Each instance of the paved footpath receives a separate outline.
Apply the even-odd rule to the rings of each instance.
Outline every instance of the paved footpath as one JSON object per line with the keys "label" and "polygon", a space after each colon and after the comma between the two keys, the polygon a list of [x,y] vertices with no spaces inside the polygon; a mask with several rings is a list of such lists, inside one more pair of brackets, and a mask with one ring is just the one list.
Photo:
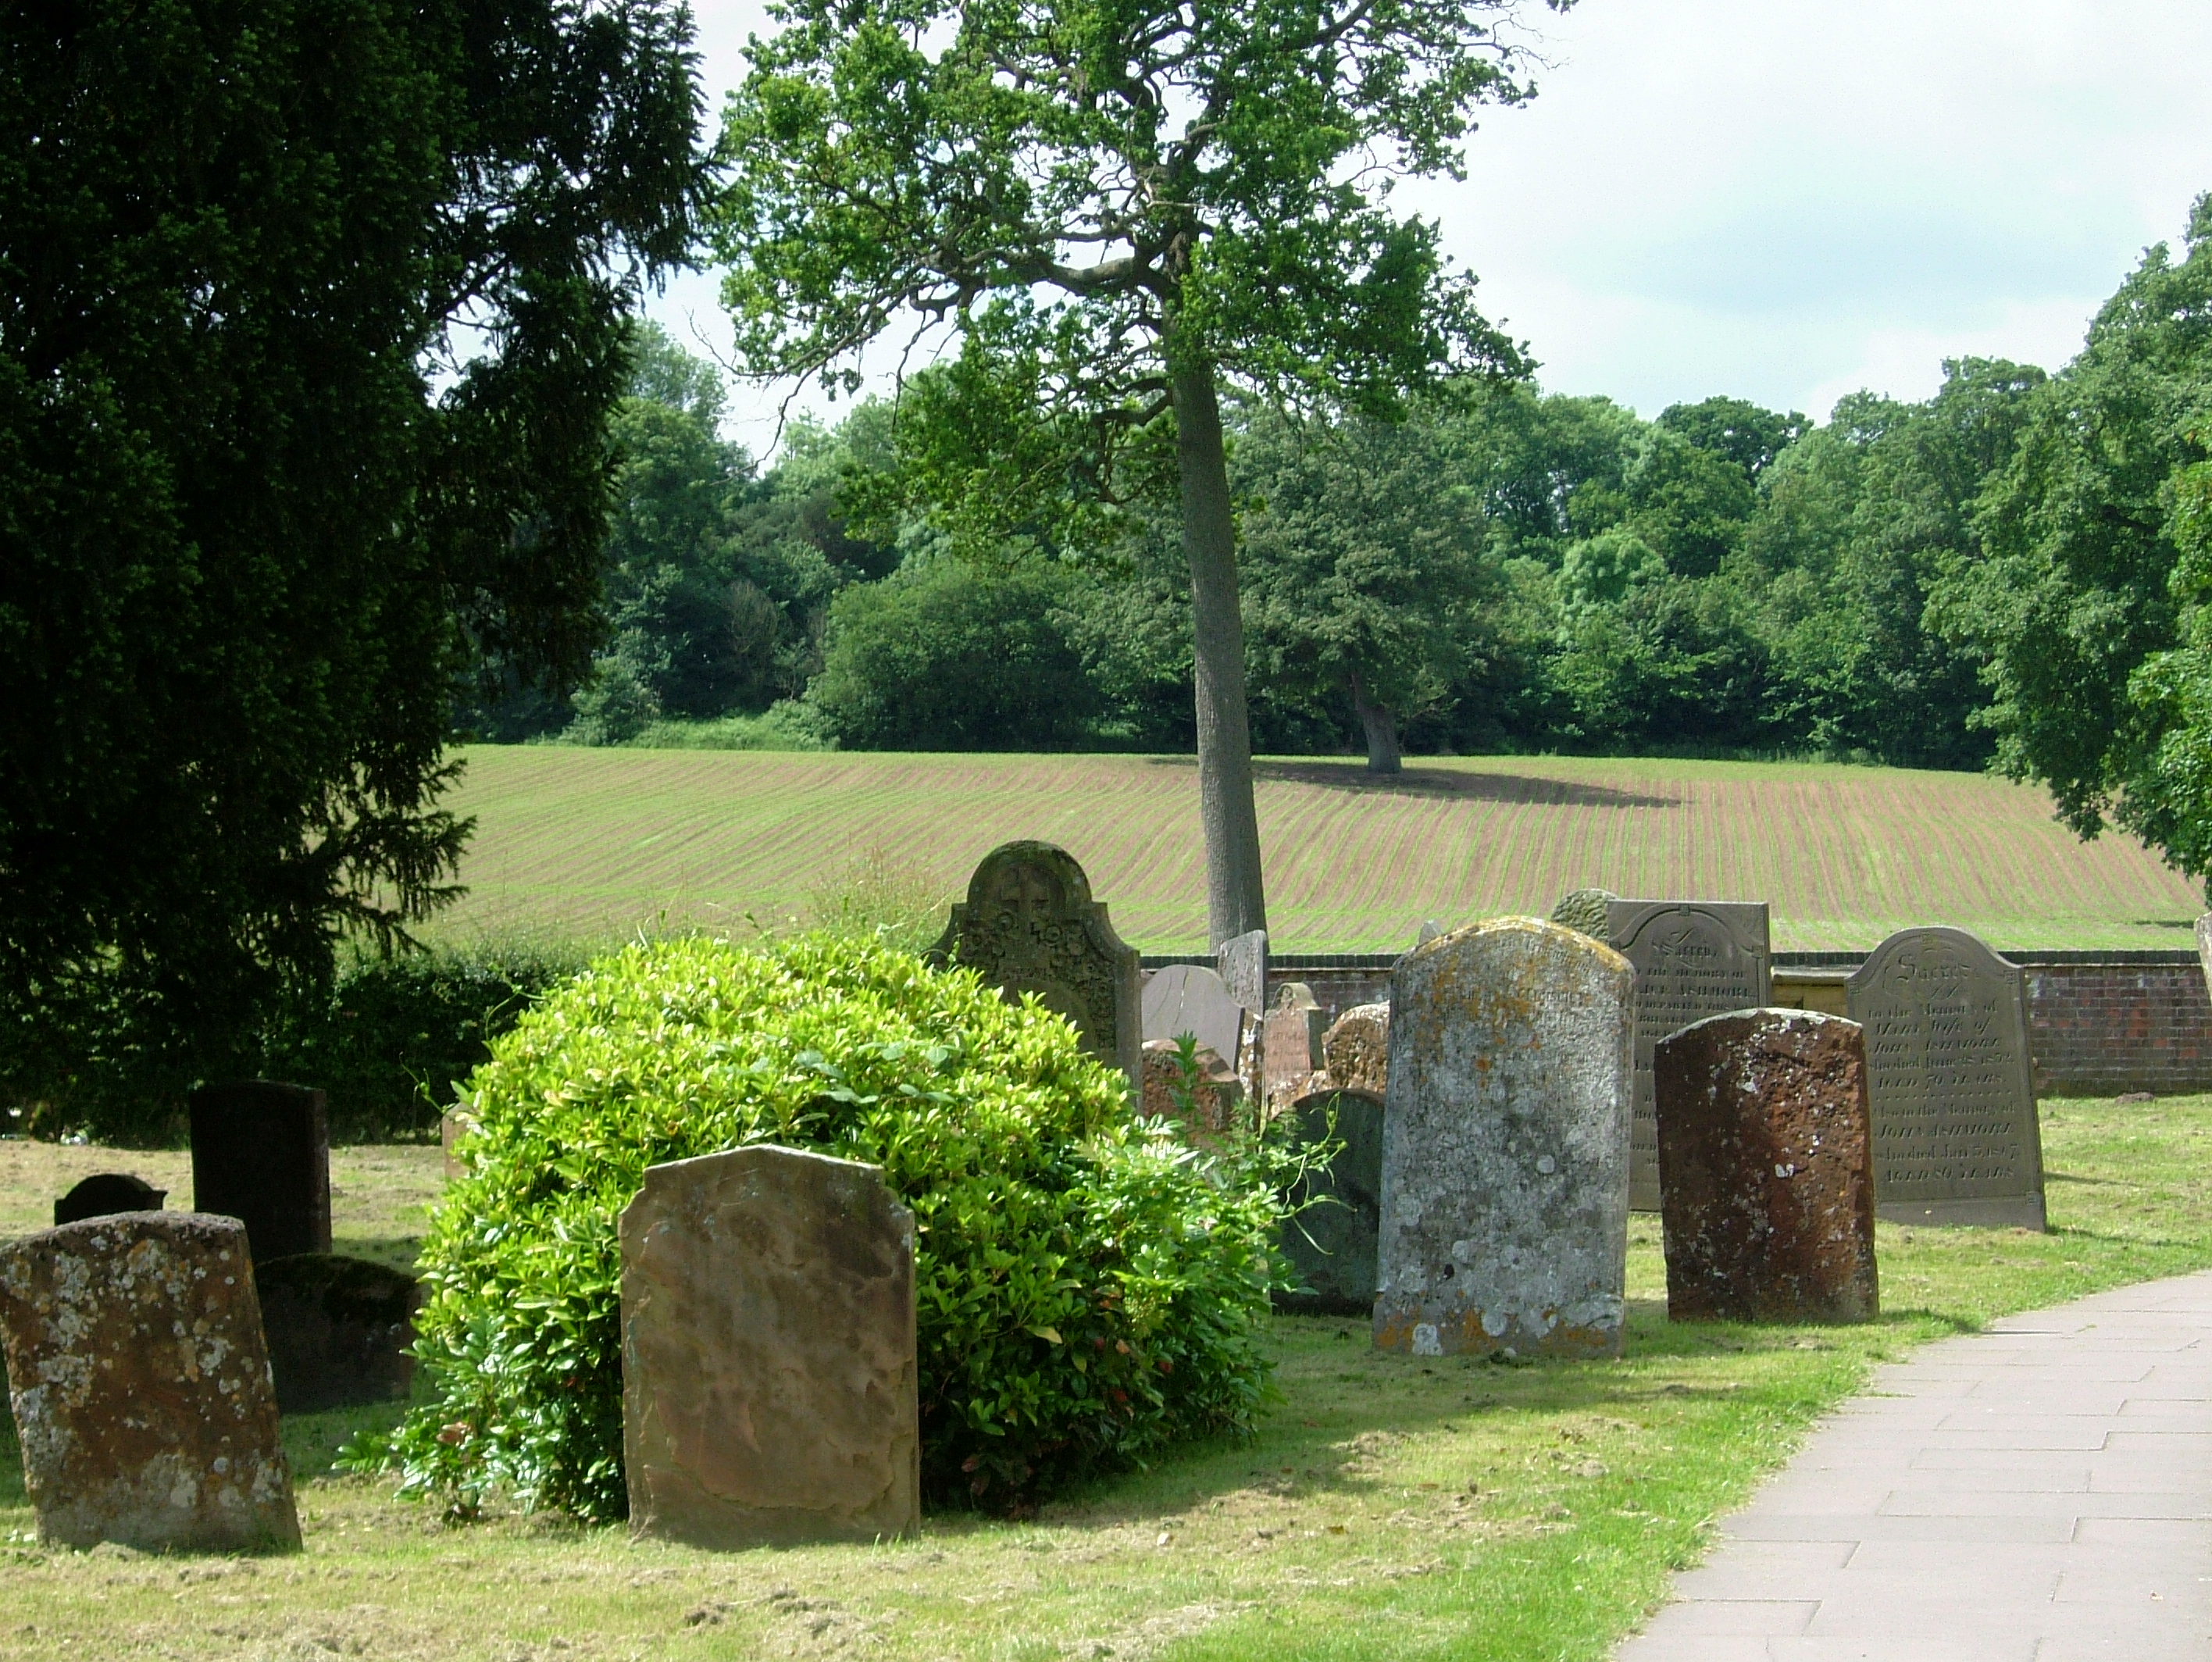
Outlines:
{"label": "paved footpath", "polygon": [[1877,1373],[1871,1390],[1821,1423],[1802,1453],[1741,1512],[1724,1520],[1711,1558],[1676,1580],[1676,1598],[1616,1653],[1616,1662],[2212,1662],[2212,1272],[2130,1288],[1995,1323],[1984,1333],[1931,1344]]}

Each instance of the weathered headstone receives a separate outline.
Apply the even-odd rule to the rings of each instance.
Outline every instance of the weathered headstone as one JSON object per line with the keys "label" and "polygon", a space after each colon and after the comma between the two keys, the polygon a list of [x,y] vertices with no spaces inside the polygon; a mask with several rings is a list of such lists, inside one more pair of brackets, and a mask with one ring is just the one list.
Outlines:
{"label": "weathered headstone", "polygon": [[1562,897],[1550,913],[1550,920],[1601,940],[1609,939],[1609,904],[1620,897],[1601,889],[1588,888],[1573,890]]}
{"label": "weathered headstone", "polygon": [[919,1412],[912,1214],[892,1197],[879,1168],[769,1144],[648,1168],[641,1191],[620,1216],[624,1454],[633,1532],[718,1548],[889,1538],[915,1530],[920,1523]]}
{"label": "weathered headstone", "polygon": [[1417,930],[1415,945],[1424,945],[1448,932],[1445,925],[1439,919],[1429,919],[1422,921]]}
{"label": "weathered headstone", "polygon": [[27,1487],[42,1541],[82,1549],[110,1542],[142,1550],[220,1552],[297,1549],[301,1540],[243,1228],[235,1219],[194,1213],[134,1212],[82,1222],[32,1235],[0,1250],[0,1334]]}
{"label": "weathered headstone", "polygon": [[1142,1036],[1146,1042],[1192,1035],[1200,1046],[1214,1052],[1234,1069],[1240,1066],[1250,1009],[1236,1000],[1216,972],[1199,965],[1174,964],[1154,972],[1144,986],[1140,999]]}
{"label": "weathered headstone", "polygon": [[1140,1073],[1139,954],[1121,940],[1109,924],[1106,905],[1092,900],[1088,878],[1074,858],[1058,846],[1036,840],[1004,844],[986,855],[972,876],[966,902],[954,904],[945,931],[927,955],[939,965],[952,961],[975,969],[1011,1000],[1034,992],[1044,1006],[1066,1016],[1081,1035],[1085,1050],[1123,1071],[1133,1084]]}
{"label": "weathered headstone", "polygon": [[1632,1147],[1631,1209],[1655,1212],[1661,1205],[1652,1070],[1654,1046],[1666,1034],[1712,1016],[1771,1004],[1768,911],[1765,902],[1680,902],[1617,899],[1607,901],[1607,939],[1637,970],[1636,1091]]}
{"label": "weathered headstone", "polygon": [[1407,954],[1393,968],[1374,1337],[1376,1346],[1430,1355],[1506,1350],[1516,1355],[1617,1356],[1620,1350],[1626,1268],[1629,1122],[1633,1077],[1633,970],[1621,955],[1583,934],[1531,918],[1479,922]]}
{"label": "weathered headstone", "polygon": [[1230,1129],[1245,1095],[1243,1080],[1218,1053],[1205,1046],[1197,1047],[1192,1058],[1196,1076],[1186,1084],[1179,1044],[1170,1040],[1149,1040],[1144,1046],[1140,1110],[1146,1118],[1162,1118],[1182,1123],[1187,1140],[1199,1146],[1212,1143]]}
{"label": "weathered headstone", "polygon": [[155,1188],[133,1174],[105,1173],[86,1177],[54,1203],[54,1225],[59,1227],[96,1217],[134,1211],[159,1211],[162,1207],[167,1192]]}
{"label": "weathered headstone", "polygon": [[2195,927],[2195,938],[2202,972],[2207,983],[2208,993],[2212,993],[2212,912],[2197,919]]}
{"label": "weathered headstone", "polygon": [[329,1147],[324,1092],[296,1085],[255,1079],[204,1086],[191,1094],[190,1112],[194,1210],[237,1218],[246,1225],[250,1248],[258,1259],[330,1251],[331,1244],[329,1177]]}
{"label": "weathered headstone", "polygon": [[1345,1011],[1323,1035],[1324,1065],[1332,1084],[1339,1088],[1364,1090],[1380,1096],[1386,1092],[1389,1068],[1389,1038],[1392,1007],[1384,1002],[1352,1007]]}
{"label": "weathered headstone", "polygon": [[440,1138],[444,1176],[450,1180],[465,1174],[466,1162],[462,1145],[466,1137],[477,1129],[477,1123],[474,1116],[457,1107],[441,1113]]}
{"label": "weathered headstone", "polygon": [[1256,1013],[1267,1010],[1269,1003],[1268,973],[1268,937],[1265,931],[1256,931],[1226,940],[1217,949],[1216,968],[1230,996],[1246,1010]]}
{"label": "weathered headstone", "polygon": [[1816,1012],[1764,1008],[1711,1017],[1662,1039],[1656,1052],[1658,1149],[1670,1319],[1856,1323],[1879,1313],[1873,1174],[1863,1030],[1854,1022]]}
{"label": "weathered headstone", "polygon": [[1302,1092],[1310,1078],[1323,1066],[1322,1042],[1326,1028],[1325,1014],[1306,983],[1291,982],[1280,985],[1261,1024],[1261,1077],[1263,1098],[1271,1111],[1289,1099],[1288,1095]]}
{"label": "weathered headstone", "polygon": [[365,1259],[334,1254],[305,1254],[258,1262],[254,1272],[276,1401],[283,1413],[302,1413],[407,1398],[412,1386],[413,1319],[420,1295],[416,1279],[399,1271]]}
{"label": "weathered headstone", "polygon": [[1296,1313],[1370,1314],[1376,1295],[1384,1106],[1380,1097],[1360,1090],[1326,1090],[1303,1096],[1287,1109],[1293,1148],[1308,1148],[1332,1139],[1342,1144],[1327,1166],[1310,1168],[1288,1198],[1297,1209],[1281,1226],[1281,1245],[1307,1292],[1276,1294],[1277,1307]]}
{"label": "weathered headstone", "polygon": [[1845,986],[1850,1015],[1866,1029],[1876,1204],[1879,1216],[1896,1222],[2042,1228],[2045,1227],[2039,1121],[2033,1083],[2024,973],[1964,930],[1929,926],[1893,933],[1864,961]]}

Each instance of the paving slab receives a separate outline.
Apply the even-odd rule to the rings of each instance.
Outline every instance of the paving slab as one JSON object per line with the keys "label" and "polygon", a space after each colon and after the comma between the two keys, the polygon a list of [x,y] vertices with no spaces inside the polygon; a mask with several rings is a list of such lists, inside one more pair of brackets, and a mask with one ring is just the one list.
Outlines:
{"label": "paving slab", "polygon": [[1673,1599],[1615,1652],[1615,1662],[2141,1662],[2212,1659],[2212,1272],[2118,1290],[1995,1323],[1983,1333],[1938,1342],[1875,1374],[1869,1391],[1823,1421],[1797,1458],[1719,1528],[1711,1557],[1677,1578]]}

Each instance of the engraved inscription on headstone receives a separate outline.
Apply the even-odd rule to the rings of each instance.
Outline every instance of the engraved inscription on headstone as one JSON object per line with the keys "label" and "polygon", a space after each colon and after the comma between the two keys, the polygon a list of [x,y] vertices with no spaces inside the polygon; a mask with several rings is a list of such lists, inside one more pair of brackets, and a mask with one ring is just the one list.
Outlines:
{"label": "engraved inscription on headstone", "polygon": [[1262,1102],[1271,1112],[1304,1091],[1310,1078],[1323,1066],[1322,1043],[1326,1028],[1325,1014],[1305,982],[1288,982],[1277,989],[1273,1006],[1262,1019]]}
{"label": "engraved inscription on headstone", "polygon": [[1144,1041],[1172,1040],[1188,1034],[1235,1070],[1241,1067],[1245,1032],[1252,1011],[1236,999],[1215,972],[1200,965],[1175,964],[1157,970],[1145,984],[1140,999],[1142,1035]]}
{"label": "engraved inscription on headstone", "polygon": [[318,1089],[263,1079],[206,1085],[191,1093],[189,1105],[195,1210],[238,1218],[245,1224],[250,1249],[258,1259],[331,1250],[329,1178],[329,1146],[324,1093]]}
{"label": "engraved inscription on headstone", "polygon": [[1289,1196],[1295,1210],[1281,1225],[1280,1243],[1306,1291],[1275,1295],[1276,1307],[1295,1313],[1370,1314],[1376,1294],[1384,1106],[1381,1098],[1369,1092],[1346,1089],[1317,1091],[1297,1100],[1288,1108],[1292,1147],[1304,1149],[1332,1140],[1341,1145],[1326,1167],[1310,1168]]}
{"label": "engraved inscription on headstone", "polygon": [[954,905],[945,931],[927,955],[933,963],[951,962],[974,968],[1012,999],[1034,992],[1044,1006],[1069,1018],[1090,1053],[1123,1070],[1133,1086],[1140,1077],[1139,955],[1114,932],[1105,905],[1094,901],[1083,868],[1066,850],[1040,840],[1005,843],[985,857],[973,874],[965,902]]}
{"label": "engraved inscription on headstone", "polygon": [[2033,1085],[2024,973],[1964,930],[1929,927],[1899,931],[1877,947],[1846,984],[1850,1016],[1866,1028],[1877,1216],[1891,1222],[2043,1229],[2045,1226],[2038,1114]]}
{"label": "engraved inscription on headstone", "polygon": [[1610,943],[1633,964],[1637,974],[1636,1077],[1631,1161],[1631,1210],[1653,1211],[1660,1209],[1653,1059],[1656,1041],[1684,1027],[1712,1016],[1771,1004],[1768,907],[1765,903],[1613,900],[1606,905]]}

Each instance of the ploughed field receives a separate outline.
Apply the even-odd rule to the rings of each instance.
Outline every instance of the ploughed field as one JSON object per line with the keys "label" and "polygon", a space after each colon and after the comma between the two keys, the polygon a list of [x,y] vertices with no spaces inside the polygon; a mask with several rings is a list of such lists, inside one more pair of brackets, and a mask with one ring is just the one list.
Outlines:
{"label": "ploughed field", "polygon": [[[1589,885],[1632,896],[1770,901],[1777,949],[1860,949],[1911,924],[1954,924],[2003,949],[2186,947],[2201,901],[2196,887],[2129,838],[2111,834],[2086,845],[2051,818],[2046,793],[1981,775],[1828,765],[1516,757],[1418,759],[1395,779],[1370,776],[1358,760],[1262,760],[1257,796],[1275,953],[1401,949],[1425,920],[1547,912],[1564,891]],[[1150,953],[1204,950],[1204,859],[1192,760],[1149,756],[805,754],[476,747],[450,805],[478,821],[462,876],[471,893],[438,926],[447,938],[523,933],[608,940],[693,926],[744,934],[805,915],[810,900],[873,855],[920,868],[951,895],[990,846],[1022,836],[1059,842],[1077,855],[1124,937]]]}

